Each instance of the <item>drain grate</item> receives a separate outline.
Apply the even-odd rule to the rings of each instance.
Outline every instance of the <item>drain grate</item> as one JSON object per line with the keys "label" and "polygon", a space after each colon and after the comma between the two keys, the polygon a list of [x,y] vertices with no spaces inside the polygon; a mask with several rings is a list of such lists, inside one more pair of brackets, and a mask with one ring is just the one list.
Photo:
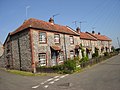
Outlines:
{"label": "drain grate", "polygon": [[64,88],[65,89],[73,86],[73,84],[71,83],[64,83],[57,85],[61,88]]}

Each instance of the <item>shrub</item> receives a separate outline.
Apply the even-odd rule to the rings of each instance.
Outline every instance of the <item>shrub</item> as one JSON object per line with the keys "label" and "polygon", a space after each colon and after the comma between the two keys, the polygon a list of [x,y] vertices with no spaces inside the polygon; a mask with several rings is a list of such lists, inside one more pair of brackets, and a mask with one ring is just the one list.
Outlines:
{"label": "shrub", "polygon": [[93,59],[94,57],[98,57],[98,54],[97,53],[93,53],[92,55]]}
{"label": "shrub", "polygon": [[88,61],[88,57],[83,57],[80,61],[80,63],[83,63]]}
{"label": "shrub", "polygon": [[104,56],[109,56],[109,54],[110,53],[106,52],[105,51]]}
{"label": "shrub", "polygon": [[72,71],[75,71],[76,67],[76,61],[74,60],[68,60],[64,62],[64,69],[70,71],[68,70]]}

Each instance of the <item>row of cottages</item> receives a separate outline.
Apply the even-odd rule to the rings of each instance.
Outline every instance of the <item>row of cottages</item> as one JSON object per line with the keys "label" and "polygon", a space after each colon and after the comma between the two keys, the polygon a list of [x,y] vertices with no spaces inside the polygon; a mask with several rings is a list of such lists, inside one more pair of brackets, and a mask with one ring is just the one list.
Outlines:
{"label": "row of cottages", "polygon": [[112,40],[106,36],[105,35],[101,35],[99,31],[97,35],[94,30],[93,32],[92,30],[92,33],[87,32],[87,33],[97,39],[97,43],[95,47],[98,49],[99,56],[100,54],[101,56],[104,55],[105,52],[111,52],[112,44]]}
{"label": "row of cottages", "polygon": [[91,57],[92,59],[92,54],[95,53],[95,48],[98,48],[100,53],[103,46],[105,51],[106,50],[110,49],[110,44],[111,40],[108,40],[108,38],[99,34],[99,35],[92,33],[85,32],[85,33],[80,31],[80,28],[77,28],[76,31],[67,26],[62,26],[54,23],[54,21],[51,17],[48,22],[31,18],[23,23],[19,28],[12,32],[8,34],[8,35],[4,44],[4,59],[5,65],[9,68],[11,68],[21,70],[25,70],[29,71],[36,72],[36,67],[43,66],[53,66],[61,64],[66,60],[75,56],[79,56],[81,59],[82,57],[81,49],[80,46],[81,43],[85,51],[84,50],[84,54],[88,56],[90,60]]}
{"label": "row of cottages", "polygon": [[93,32],[92,30],[92,33],[86,32],[81,32],[79,27],[78,29],[77,27],[76,32],[80,34],[80,44],[82,44],[82,46],[84,49],[84,51],[85,49],[84,54],[86,57],[87,55],[90,60],[92,57],[92,53],[93,55],[95,53],[95,49],[97,49],[98,53],[100,56],[104,55],[105,52],[111,52],[112,42],[112,40],[106,36],[105,35],[101,35],[99,31],[97,35],[94,30]]}
{"label": "row of cottages", "polygon": [[44,21],[31,18],[23,23],[18,29],[8,34],[7,38],[4,44],[5,52],[4,51],[5,61],[6,65],[10,68],[21,70],[24,70],[36,72],[36,67],[43,66],[52,66],[61,64],[63,61],[69,59],[67,58],[72,58],[76,55],[80,55],[79,51],[77,46],[80,45],[80,39],[79,34],[70,28],[66,26],[63,26],[55,24],[53,19],[51,17],[48,23]]}

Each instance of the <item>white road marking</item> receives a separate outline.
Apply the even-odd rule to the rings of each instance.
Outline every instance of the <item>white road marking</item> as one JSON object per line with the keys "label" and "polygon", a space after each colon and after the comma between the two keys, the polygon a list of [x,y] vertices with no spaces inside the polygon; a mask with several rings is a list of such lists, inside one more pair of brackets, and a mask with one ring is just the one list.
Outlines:
{"label": "white road marking", "polygon": [[34,88],[34,89],[39,87],[41,85],[39,85],[31,87]]}
{"label": "white road marking", "polygon": [[56,79],[53,81],[57,81],[61,79],[58,79],[60,78]]}
{"label": "white road marking", "polygon": [[[49,82],[48,84],[52,84],[56,82],[57,81],[58,81],[63,78],[69,75],[70,74],[65,74],[67,75],[60,76],[56,76],[52,78],[48,79],[40,84],[43,85],[46,83]],[[34,86],[31,88],[37,88],[41,85],[36,85],[38,86]],[[45,85],[44,88],[48,88],[49,86],[50,85]]]}
{"label": "white road marking", "polygon": [[48,82],[54,79],[55,78],[51,78],[47,80]]}
{"label": "white road marking", "polygon": [[57,78],[61,76],[56,76],[53,78]]}
{"label": "white road marking", "polygon": [[55,81],[51,81],[50,83],[49,81],[49,84],[53,84],[54,82]]}
{"label": "white road marking", "polygon": [[59,78],[63,78],[69,75],[70,74],[67,74],[62,76]]}
{"label": "white road marking", "polygon": [[44,88],[48,88],[49,86],[50,85],[45,85]]}

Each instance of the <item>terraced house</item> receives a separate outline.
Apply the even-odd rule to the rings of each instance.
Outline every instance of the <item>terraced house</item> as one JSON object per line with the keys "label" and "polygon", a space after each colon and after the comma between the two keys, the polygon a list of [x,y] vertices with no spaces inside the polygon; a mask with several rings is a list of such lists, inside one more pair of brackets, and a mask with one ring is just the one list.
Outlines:
{"label": "terraced house", "polygon": [[86,57],[87,55],[90,60],[92,58],[92,54],[95,53],[95,48],[97,45],[97,39],[94,37],[90,35],[86,32],[81,32],[79,26],[76,30],[78,31],[76,32],[80,34],[80,44],[81,42],[83,49],[84,47],[85,52],[84,50],[84,53]]}
{"label": "terraced house", "polygon": [[99,55],[103,55],[104,52],[111,52],[111,42],[113,41],[106,36],[99,34],[101,33],[95,34],[94,30],[92,33],[86,32],[85,33],[80,31],[80,28],[77,28],[76,31],[67,26],[63,26],[61,25],[55,24],[53,19],[51,17],[48,22],[32,18],[27,20],[21,25],[21,26],[14,31],[9,33],[4,43],[4,51],[2,61],[3,62],[5,67],[14,69],[23,70],[29,71],[36,72],[36,68],[42,66],[46,66],[48,67],[63,64],[64,61],[70,58],[75,58],[73,57],[78,56],[81,58],[83,57],[82,54],[80,46],[82,44],[83,47],[85,51],[84,54],[90,58],[88,59],[92,59],[92,54],[96,53],[95,52],[96,47],[99,51]]}
{"label": "terraced house", "polygon": [[112,42],[112,40],[108,37],[104,35],[101,35],[99,31],[97,35],[94,30],[93,32],[92,30],[92,33],[87,32],[87,33],[97,39],[96,49],[97,48],[98,48],[99,54],[100,55],[102,55],[106,52],[111,52]]}
{"label": "terraced house", "polygon": [[10,68],[22,70],[24,70],[36,72],[36,67],[43,66],[52,66],[61,64],[63,61],[69,59],[67,58],[72,58],[76,55],[79,56],[80,54],[79,50],[80,40],[79,34],[70,28],[69,27],[55,24],[53,19],[51,17],[48,23],[44,21],[31,18],[23,23],[19,28],[12,32],[8,34],[7,38],[4,44],[5,52],[4,57],[5,55],[5,61],[6,65]]}

